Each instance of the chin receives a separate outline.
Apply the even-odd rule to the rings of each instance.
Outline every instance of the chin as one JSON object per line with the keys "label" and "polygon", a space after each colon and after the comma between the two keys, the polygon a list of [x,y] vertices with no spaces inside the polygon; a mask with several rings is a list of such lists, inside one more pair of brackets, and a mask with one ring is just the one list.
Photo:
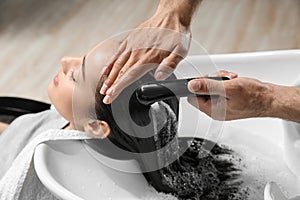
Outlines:
{"label": "chin", "polygon": [[49,98],[52,104],[52,88],[53,90],[52,86],[53,87],[51,83],[50,82],[47,88],[47,93]]}
{"label": "chin", "polygon": [[56,100],[55,95],[56,97],[55,93],[56,94],[54,86],[52,83],[49,83],[47,90],[47,92],[49,99],[52,105],[53,104],[56,108],[56,104],[55,106],[56,103]]}
{"label": "chin", "polygon": [[51,103],[60,114],[62,117],[69,121],[70,121],[70,117],[69,116],[71,112],[70,111],[67,115],[66,113],[67,113],[66,109],[66,105],[61,105],[60,99],[59,96],[55,90],[54,85],[50,83],[48,86],[47,93],[48,91],[48,96],[51,102]]}

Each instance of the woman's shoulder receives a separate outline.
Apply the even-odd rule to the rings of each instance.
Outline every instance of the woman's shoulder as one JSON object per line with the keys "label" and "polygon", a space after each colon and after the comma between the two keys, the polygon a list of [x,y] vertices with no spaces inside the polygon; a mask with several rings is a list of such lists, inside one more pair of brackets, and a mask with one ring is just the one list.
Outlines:
{"label": "woman's shoulder", "polygon": [[22,115],[16,118],[12,123],[20,122],[24,121],[28,121],[37,120],[39,121],[43,119],[49,119],[58,118],[62,118],[62,116],[54,109],[49,109],[47,110],[35,113],[30,113]]}
{"label": "woman's shoulder", "polygon": [[20,129],[17,131],[25,130],[29,130],[34,131],[40,129],[60,128],[66,124],[67,122],[56,110],[51,108],[51,109],[36,113],[32,113],[23,115],[17,118],[10,124],[8,128],[11,129]]}

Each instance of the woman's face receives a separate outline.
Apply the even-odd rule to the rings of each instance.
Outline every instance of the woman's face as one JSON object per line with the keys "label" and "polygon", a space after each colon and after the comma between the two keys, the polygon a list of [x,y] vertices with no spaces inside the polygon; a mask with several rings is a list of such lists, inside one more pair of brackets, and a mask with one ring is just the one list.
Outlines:
{"label": "woman's face", "polygon": [[75,85],[77,76],[81,67],[83,63],[83,57],[72,57],[66,56],[61,59],[61,69],[51,82],[48,87],[48,94],[51,101],[54,105],[60,114],[66,119],[71,122],[73,122],[73,116],[72,118],[73,113],[72,108],[72,98]]}
{"label": "woman's face", "polygon": [[61,69],[48,86],[48,95],[51,101],[57,110],[64,118],[70,122],[70,126],[79,130],[84,130],[83,123],[87,123],[87,112],[93,104],[95,97],[95,90],[102,73],[103,68],[108,60],[113,54],[118,47],[119,43],[118,41],[106,41],[99,44],[86,53],[86,55],[81,57],[72,57],[66,56],[61,59]]}

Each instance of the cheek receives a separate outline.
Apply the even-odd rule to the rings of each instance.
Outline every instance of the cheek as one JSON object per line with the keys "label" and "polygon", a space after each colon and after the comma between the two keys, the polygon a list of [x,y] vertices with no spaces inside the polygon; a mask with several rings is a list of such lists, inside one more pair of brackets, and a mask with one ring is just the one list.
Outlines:
{"label": "cheek", "polygon": [[62,84],[57,87],[56,87],[52,84],[51,83],[48,87],[48,95],[52,103],[55,107],[58,112],[67,120],[72,122],[73,121],[72,102],[73,91],[74,87],[72,84],[68,83],[69,84]]}
{"label": "cheek", "polygon": [[90,119],[94,119],[96,118],[94,112],[94,107],[95,101],[94,103],[95,96],[94,92],[90,91],[90,87],[82,87],[78,88],[75,88],[73,97],[72,102],[73,100],[73,117],[74,121],[73,122],[77,130],[84,130],[83,126],[84,127],[90,120]]}

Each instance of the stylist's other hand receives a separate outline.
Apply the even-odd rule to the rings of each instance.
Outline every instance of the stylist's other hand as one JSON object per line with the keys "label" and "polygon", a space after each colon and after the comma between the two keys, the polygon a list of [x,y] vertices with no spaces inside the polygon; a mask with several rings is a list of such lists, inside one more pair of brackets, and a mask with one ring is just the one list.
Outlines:
{"label": "stylist's other hand", "polygon": [[[258,80],[250,78],[242,78],[235,76],[231,76],[232,80],[220,81],[212,80],[210,79],[200,78],[192,80],[188,83],[188,87],[190,91],[196,94],[207,95],[215,95],[211,98],[195,97],[189,97],[188,102],[194,106],[214,119],[219,120],[230,120],[247,118],[254,117],[261,117],[266,116],[270,106],[271,106],[273,100],[272,95],[272,90],[269,85],[262,82]],[[227,71],[222,71],[222,76],[226,75]]]}
{"label": "stylist's other hand", "polygon": [[196,9],[200,4],[202,0],[160,0],[160,2],[157,10],[153,17],[141,24],[135,29],[129,33],[127,37],[122,42],[119,49],[107,65],[103,72],[103,74],[108,76],[100,91],[101,94],[105,95],[103,102],[107,104],[111,103],[121,92],[124,88],[141,77],[152,69],[157,68],[153,76],[158,80],[166,79],[174,70],[179,62],[186,56],[190,45],[191,37],[190,25],[191,23],[192,17]]}

